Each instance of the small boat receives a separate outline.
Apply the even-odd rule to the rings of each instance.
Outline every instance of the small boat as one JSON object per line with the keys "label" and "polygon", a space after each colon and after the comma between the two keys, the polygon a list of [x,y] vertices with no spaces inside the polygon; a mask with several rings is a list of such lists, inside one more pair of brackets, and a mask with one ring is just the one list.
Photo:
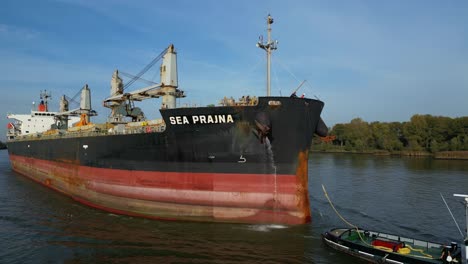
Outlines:
{"label": "small boat", "polygon": [[457,243],[453,242],[449,245],[445,245],[437,243],[408,238],[396,235],[388,234],[356,228],[334,228],[322,234],[322,238],[325,244],[337,250],[373,263],[461,263],[461,249]]}
{"label": "small boat", "polygon": [[372,263],[390,263],[394,264],[413,263],[468,263],[467,259],[468,253],[468,195],[454,194],[454,196],[464,198],[464,202],[466,215],[466,232],[464,235],[455,220],[451,211],[441,193],[441,196],[449,211],[464,241],[462,248],[457,242],[451,242],[449,245],[414,239],[380,232],[361,229],[345,220],[338,212],[331,201],[324,186],[322,185],[323,191],[331,206],[342,220],[353,228],[334,228],[322,234],[322,239],[326,245],[337,250],[368,261]]}

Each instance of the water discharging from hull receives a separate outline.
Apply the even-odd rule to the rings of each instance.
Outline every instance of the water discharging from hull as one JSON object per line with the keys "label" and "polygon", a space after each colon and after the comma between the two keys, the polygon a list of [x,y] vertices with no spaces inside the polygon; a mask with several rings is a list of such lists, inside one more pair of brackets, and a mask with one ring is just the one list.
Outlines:
{"label": "water discharging from hull", "polygon": [[265,147],[267,151],[267,155],[269,164],[272,166],[274,175],[274,194],[273,198],[274,202],[274,211],[278,210],[277,209],[277,170],[274,159],[274,154],[272,150],[272,146],[267,136],[265,139]]}

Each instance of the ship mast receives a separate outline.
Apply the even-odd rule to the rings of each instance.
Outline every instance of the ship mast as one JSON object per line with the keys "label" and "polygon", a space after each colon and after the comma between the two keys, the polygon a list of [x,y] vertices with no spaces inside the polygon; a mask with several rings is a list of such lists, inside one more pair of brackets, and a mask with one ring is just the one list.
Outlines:
{"label": "ship mast", "polygon": [[48,109],[48,99],[51,98],[51,93],[46,90],[42,91],[41,89],[40,94],[40,98],[44,104],[45,106],[45,112],[46,112],[50,111]]}
{"label": "ship mast", "polygon": [[271,38],[271,25],[274,21],[270,14],[268,14],[267,21],[267,42],[265,43],[263,42],[263,38],[261,35],[257,44],[257,47],[261,48],[266,51],[267,55],[267,96],[270,96],[271,90],[271,79],[270,75],[271,69],[271,56],[272,50],[276,50],[277,48],[278,41],[272,41]]}

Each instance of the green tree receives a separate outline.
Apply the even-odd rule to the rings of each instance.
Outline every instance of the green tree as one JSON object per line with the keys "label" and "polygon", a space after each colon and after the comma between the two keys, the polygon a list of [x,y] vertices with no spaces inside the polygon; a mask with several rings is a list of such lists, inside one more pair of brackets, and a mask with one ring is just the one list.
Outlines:
{"label": "green tree", "polygon": [[450,124],[452,121],[452,118],[444,117],[427,115],[425,116],[427,123],[428,127],[427,136],[428,145],[426,149],[432,152],[443,151],[448,150],[449,146],[448,141],[453,137],[450,128]]}
{"label": "green tree", "polygon": [[450,141],[449,146],[449,150],[454,151],[462,150],[463,146],[463,140],[459,138],[461,137],[459,136],[455,137],[453,137]]}
{"label": "green tree", "polygon": [[420,151],[429,146],[429,144],[427,141],[428,136],[427,135],[428,127],[425,116],[421,115],[413,115],[410,120],[410,122],[405,123],[403,127],[403,134],[408,143],[407,148],[414,151]]}
{"label": "green tree", "polygon": [[[456,146],[457,150],[468,150],[468,117],[458,117],[460,118],[455,118],[450,124],[450,129],[452,133],[451,135],[452,137],[450,140],[450,146],[451,150]],[[457,138],[453,141],[453,145],[452,142],[453,138]]]}
{"label": "green tree", "polygon": [[345,143],[345,136],[346,126],[343,124],[337,124],[331,129],[330,134],[330,135],[334,135],[340,146],[343,146]]}
{"label": "green tree", "polygon": [[392,135],[392,139],[390,140],[390,144],[393,151],[399,151],[403,149],[404,145],[403,128],[403,124],[399,122],[391,122],[390,124],[389,122],[390,135]]}
{"label": "green tree", "polygon": [[331,129],[330,134],[336,137],[334,144],[350,151],[378,150],[397,151],[405,149],[416,151],[426,151],[435,152],[447,150],[468,150],[468,117],[461,117],[453,119],[448,117],[416,114],[412,116],[410,121],[401,123],[397,122],[386,123],[378,122],[367,123],[360,118],[355,118],[349,123],[336,125]]}
{"label": "green tree", "polygon": [[372,148],[380,150],[394,151],[395,150],[401,150],[403,146],[399,138],[399,130],[395,124],[387,123],[374,122],[369,126],[371,127],[373,142]]}
{"label": "green tree", "polygon": [[346,126],[346,130],[344,136],[346,143],[346,147],[351,150],[363,151],[369,148],[370,142],[372,141],[371,136],[370,128],[368,123],[364,121],[360,118],[355,118]]}

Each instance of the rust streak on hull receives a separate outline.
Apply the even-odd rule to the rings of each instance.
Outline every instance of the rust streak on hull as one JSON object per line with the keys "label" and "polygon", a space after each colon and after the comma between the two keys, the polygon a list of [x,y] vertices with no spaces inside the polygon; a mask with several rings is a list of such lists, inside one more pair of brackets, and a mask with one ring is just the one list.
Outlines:
{"label": "rust streak on hull", "polygon": [[[54,162],[11,155],[10,159],[14,170],[50,188],[65,194],[81,203],[110,212],[135,216],[157,219],[201,221],[227,222],[301,224],[310,221],[310,211],[308,207],[308,194],[304,179],[303,169],[297,171],[297,175],[252,175],[175,173],[128,171],[94,168],[66,163]],[[277,194],[273,194],[275,178],[279,187]],[[299,156],[302,167],[306,157]],[[199,180],[195,183],[191,179],[195,177]],[[149,178],[153,179],[150,184]]]}
{"label": "rust streak on hull", "polygon": [[300,152],[298,156],[298,166],[296,172],[297,182],[298,182],[296,194],[298,199],[297,202],[297,206],[302,213],[303,211],[303,218],[305,223],[311,221],[311,217],[309,197],[308,188],[308,159],[309,151],[305,150]]}

